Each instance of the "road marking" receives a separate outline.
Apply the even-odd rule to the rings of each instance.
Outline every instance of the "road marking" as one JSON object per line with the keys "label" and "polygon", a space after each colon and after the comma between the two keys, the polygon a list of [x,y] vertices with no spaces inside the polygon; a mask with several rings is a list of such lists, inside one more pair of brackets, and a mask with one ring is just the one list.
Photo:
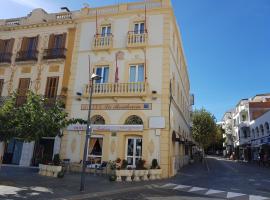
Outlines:
{"label": "road marking", "polygon": [[241,193],[228,192],[227,194],[227,198],[232,198],[246,195]]}
{"label": "road marking", "polygon": [[179,185],[174,188],[172,189],[176,190],[179,189],[183,189],[191,187],[192,186],[183,185]]}
{"label": "road marking", "polygon": [[249,200],[263,200],[270,199],[265,197],[260,196],[250,195],[249,198]]}
{"label": "road marking", "polygon": [[206,188],[194,187],[193,187],[187,192],[194,192],[204,190],[208,190]]}
{"label": "road marking", "polygon": [[176,186],[178,184],[169,183],[162,186],[163,187],[165,188],[168,187]]}
{"label": "road marking", "polygon": [[211,189],[207,191],[206,194],[207,195],[216,194],[225,192],[226,191],[216,190]]}

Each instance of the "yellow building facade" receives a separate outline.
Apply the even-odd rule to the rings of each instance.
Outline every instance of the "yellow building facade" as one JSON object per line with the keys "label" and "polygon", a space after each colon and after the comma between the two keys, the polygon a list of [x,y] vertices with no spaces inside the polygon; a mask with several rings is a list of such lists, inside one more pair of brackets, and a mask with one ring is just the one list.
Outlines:
{"label": "yellow building facade", "polygon": [[[50,103],[54,103],[56,99],[60,98],[66,101],[74,41],[76,31],[76,27],[72,18],[72,14],[67,12],[62,12],[55,14],[49,14],[41,9],[35,9],[26,17],[10,19],[0,20],[0,107],[4,102],[15,90],[19,96],[16,103],[21,106],[26,100],[26,94],[29,89],[38,94],[48,98]],[[4,158],[3,162],[7,164],[14,164],[26,166],[33,165],[37,165],[38,160],[42,160],[44,155],[52,158],[54,154],[59,153],[60,149],[60,138],[45,138],[38,142],[25,143],[17,139],[12,140],[7,143],[0,143],[0,155]]]}
{"label": "yellow building facade", "polygon": [[[91,120],[93,131],[88,148],[87,159],[90,167],[98,166],[104,161],[112,161],[118,158],[127,160],[130,167],[135,167],[138,159],[146,159],[146,167],[150,166],[153,159],[157,159],[163,171],[163,177],[173,176],[182,166],[188,163],[192,141],[190,130],[190,87],[186,61],[184,56],[180,33],[170,0],[152,0],[145,2],[129,3],[97,8],[85,7],[80,11],[80,17],[76,18],[77,29],[73,53],[66,108],[71,118],[87,119],[89,104],[89,74],[94,73],[102,77],[101,80],[95,81],[93,85],[93,100]],[[71,163],[82,163],[86,124],[72,124],[64,132],[61,144],[61,158],[70,159]]]}

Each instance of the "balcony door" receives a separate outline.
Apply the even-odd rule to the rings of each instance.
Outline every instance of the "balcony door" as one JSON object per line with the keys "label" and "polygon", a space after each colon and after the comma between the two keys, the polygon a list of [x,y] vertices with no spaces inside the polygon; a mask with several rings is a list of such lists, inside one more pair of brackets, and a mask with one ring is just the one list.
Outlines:
{"label": "balcony door", "polygon": [[145,32],[145,23],[143,22],[137,22],[139,23],[135,23],[134,26],[134,33],[137,34],[141,34]]}
{"label": "balcony door", "polygon": [[0,96],[1,98],[2,94],[4,83],[4,79],[0,79]]}
{"label": "balcony door", "polygon": [[136,162],[140,159],[142,158],[142,138],[140,137],[128,137],[126,141],[126,160],[128,161],[128,165],[132,167],[136,167]]}
{"label": "balcony door", "polygon": [[138,64],[136,65],[132,65],[130,66],[129,75],[129,82],[144,82],[144,64]]}
{"label": "balcony door", "polygon": [[107,66],[99,66],[101,67],[97,67],[96,70],[96,74],[100,76],[101,78],[100,80],[96,80],[96,83],[100,83],[99,84],[103,83],[107,83],[109,78],[109,67]]}
{"label": "balcony door", "polygon": [[109,36],[111,33],[111,25],[105,25],[107,26],[102,26],[101,29],[101,35],[102,37]]}
{"label": "balcony door", "polygon": [[59,78],[58,76],[56,77],[49,77],[47,78],[47,82],[45,92],[45,97],[49,99],[55,99],[57,97],[57,93],[58,87]]}
{"label": "balcony door", "polygon": [[18,94],[16,102],[17,106],[19,106],[25,103],[26,101],[27,92],[28,92],[30,84],[31,79],[29,78],[20,78],[19,81],[18,92],[17,92]]}

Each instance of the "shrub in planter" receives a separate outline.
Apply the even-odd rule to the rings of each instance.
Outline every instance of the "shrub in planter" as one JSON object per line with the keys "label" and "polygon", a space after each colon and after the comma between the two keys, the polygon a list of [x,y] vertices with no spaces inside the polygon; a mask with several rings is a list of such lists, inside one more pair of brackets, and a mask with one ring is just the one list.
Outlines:
{"label": "shrub in planter", "polygon": [[137,161],[136,164],[136,170],[134,172],[134,181],[140,181],[140,177],[142,177],[143,180],[148,180],[148,171],[145,166],[146,161],[141,159]]}
{"label": "shrub in planter", "polygon": [[55,154],[53,160],[53,165],[58,166],[61,164],[60,155],[59,154]]}
{"label": "shrub in planter", "polygon": [[62,171],[58,172],[57,177],[59,178],[63,178],[64,177],[64,173],[65,172]]}
{"label": "shrub in planter", "polygon": [[150,180],[160,179],[160,176],[162,172],[162,169],[161,171],[159,164],[158,166],[158,162],[157,159],[153,159],[152,162],[152,164],[149,171],[150,176]]}
{"label": "shrub in planter", "polygon": [[111,181],[116,181],[117,177],[116,175],[110,175],[109,178],[110,181],[113,182]]}

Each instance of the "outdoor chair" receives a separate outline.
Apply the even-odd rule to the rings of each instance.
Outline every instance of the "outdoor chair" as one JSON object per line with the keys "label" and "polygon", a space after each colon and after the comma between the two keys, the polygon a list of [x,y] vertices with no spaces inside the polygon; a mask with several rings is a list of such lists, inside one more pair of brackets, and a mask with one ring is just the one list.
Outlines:
{"label": "outdoor chair", "polygon": [[97,167],[96,170],[100,176],[101,175],[104,174],[104,169],[105,171],[106,176],[107,174],[107,170],[108,162],[103,161],[100,166]]}

